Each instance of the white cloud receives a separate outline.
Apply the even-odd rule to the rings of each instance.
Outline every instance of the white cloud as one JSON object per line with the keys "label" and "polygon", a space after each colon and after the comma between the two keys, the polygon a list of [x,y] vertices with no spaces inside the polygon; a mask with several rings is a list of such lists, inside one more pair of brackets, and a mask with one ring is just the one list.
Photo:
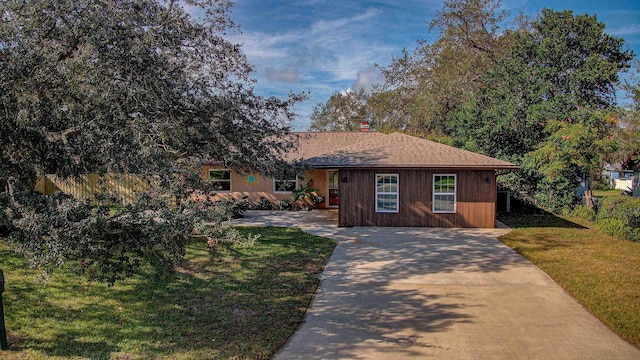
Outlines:
{"label": "white cloud", "polygon": [[358,72],[356,81],[351,85],[350,90],[357,92],[358,91],[363,90],[367,93],[371,93],[374,86],[384,84],[384,77],[380,70],[375,67],[371,66],[366,69]]}
{"label": "white cloud", "polygon": [[259,32],[254,32],[250,33],[237,34],[226,37],[232,43],[242,44],[242,49],[249,59],[257,60],[260,63],[267,61],[271,61],[283,58],[283,54],[289,51],[289,44],[294,43],[298,40],[298,36],[294,34],[271,34]]}
{"label": "white cloud", "polygon": [[271,67],[266,67],[266,73],[269,80],[279,82],[296,82],[298,79],[298,74],[299,76],[298,70],[294,67],[289,67],[281,70],[277,70]]}
{"label": "white cloud", "polygon": [[365,22],[383,14],[379,9],[369,8],[364,13],[355,15],[355,16],[348,18],[343,18],[326,21],[321,19],[311,25],[311,32],[316,35],[320,35],[349,34],[349,30],[353,30],[352,24],[356,24]]}
{"label": "white cloud", "polygon": [[622,26],[618,26],[607,28],[605,31],[609,34],[615,36],[624,36],[635,35],[640,34],[640,24],[628,24],[630,25]]}
{"label": "white cloud", "polygon": [[[266,96],[286,96],[288,92],[311,91],[307,102],[295,106],[295,110],[301,117],[293,123],[297,130],[305,130],[314,105],[327,100],[331,94],[342,89],[349,89],[370,91],[373,85],[381,83],[382,76],[372,64],[384,65],[407,44],[412,44],[418,37],[411,36],[412,30],[425,28],[423,15],[408,9],[404,0],[401,5],[395,1],[382,1],[378,3],[333,1],[324,0],[316,2],[312,0],[298,2],[294,5],[278,2],[274,0],[257,7],[239,0],[242,6],[238,11],[243,15],[235,22],[243,28],[243,33],[227,37],[230,41],[244,45],[242,49],[255,70],[253,77],[257,80],[256,91]],[[420,10],[428,6],[420,0]]]}
{"label": "white cloud", "polygon": [[376,18],[383,15],[381,11],[376,9],[368,9],[362,13],[353,16],[330,20],[320,19],[311,23],[305,28],[296,28],[276,34],[271,34],[264,32],[246,32],[229,38],[232,42],[241,43],[250,63],[256,65],[256,76],[264,78],[269,81],[291,81],[304,79],[320,81],[317,77],[322,76],[333,82],[340,81],[353,81],[363,69],[373,62],[387,60],[396,49],[392,46],[371,39],[370,34],[373,27],[379,26],[380,20],[376,22]]}

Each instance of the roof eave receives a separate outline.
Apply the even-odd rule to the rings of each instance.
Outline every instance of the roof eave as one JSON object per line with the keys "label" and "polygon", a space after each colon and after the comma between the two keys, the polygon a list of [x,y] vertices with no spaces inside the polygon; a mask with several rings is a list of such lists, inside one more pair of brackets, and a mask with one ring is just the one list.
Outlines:
{"label": "roof eave", "polygon": [[319,169],[365,169],[388,168],[411,169],[450,169],[473,170],[519,170],[521,167],[513,164],[503,165],[470,165],[448,164],[422,164],[418,165],[414,164],[387,164],[365,165],[357,164],[359,165],[349,164],[327,164],[319,165],[307,164],[310,168]]}

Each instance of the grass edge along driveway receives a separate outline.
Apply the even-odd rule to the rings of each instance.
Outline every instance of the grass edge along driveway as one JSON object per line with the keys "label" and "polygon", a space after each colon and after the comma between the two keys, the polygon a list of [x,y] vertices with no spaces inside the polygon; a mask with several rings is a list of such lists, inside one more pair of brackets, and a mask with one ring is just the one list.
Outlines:
{"label": "grass edge along driveway", "polygon": [[521,216],[507,216],[498,219],[514,230],[498,239],[522,255],[545,272],[584,306],[588,310],[627,341],[640,348],[640,243],[617,239],[600,232],[595,224],[584,220],[571,217],[558,217],[551,214],[540,214]]}
{"label": "grass edge along driveway", "polygon": [[254,247],[223,248],[213,258],[204,242],[195,242],[189,245],[185,262],[177,267],[174,275],[167,279],[156,278],[151,268],[110,288],[102,284],[90,284],[72,273],[73,264],[55,274],[45,285],[34,281],[38,271],[28,269],[25,261],[0,239],[0,263],[5,273],[6,287],[4,298],[8,339],[11,350],[0,353],[2,359],[147,359],[152,358],[175,359],[268,359],[283,345],[301,322],[319,283],[318,276],[324,268],[336,244],[333,240],[307,234],[297,229],[266,227],[238,227],[243,233],[262,234]]}

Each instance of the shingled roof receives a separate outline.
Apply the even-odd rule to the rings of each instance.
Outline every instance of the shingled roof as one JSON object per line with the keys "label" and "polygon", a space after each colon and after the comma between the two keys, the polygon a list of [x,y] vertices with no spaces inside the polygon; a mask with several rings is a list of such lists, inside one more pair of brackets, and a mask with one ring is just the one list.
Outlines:
{"label": "shingled roof", "polygon": [[516,165],[490,157],[439,143],[399,133],[384,134],[377,132],[310,132],[297,134],[299,138],[299,145],[297,150],[289,155],[289,160],[297,160],[315,168],[374,168],[378,167],[417,168],[451,168],[474,169],[519,169]]}

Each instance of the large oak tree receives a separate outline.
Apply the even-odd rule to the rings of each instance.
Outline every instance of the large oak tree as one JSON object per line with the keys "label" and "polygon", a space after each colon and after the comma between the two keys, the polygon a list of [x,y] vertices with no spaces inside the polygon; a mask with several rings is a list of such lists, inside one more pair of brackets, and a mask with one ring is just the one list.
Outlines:
{"label": "large oak tree", "polygon": [[[181,257],[188,236],[215,236],[194,221],[203,218],[203,211],[197,212],[189,195],[203,186],[198,167],[204,162],[216,162],[227,168],[252,170],[271,175],[283,170],[282,154],[293,145],[282,140],[290,130],[291,106],[303,96],[293,95],[286,99],[260,97],[254,93],[250,67],[241,51],[241,47],[226,40],[226,31],[236,28],[227,15],[231,3],[224,0],[157,1],[153,0],[45,0],[41,1],[3,0],[0,5],[0,189],[1,220],[19,251],[27,256],[32,265],[46,269],[75,258],[102,279],[112,282],[124,276],[145,260],[155,259],[166,265]],[[80,203],[62,195],[44,196],[33,191],[35,182],[47,173],[69,178],[88,173],[132,173],[152,180],[154,192],[112,216],[107,209]]]}

